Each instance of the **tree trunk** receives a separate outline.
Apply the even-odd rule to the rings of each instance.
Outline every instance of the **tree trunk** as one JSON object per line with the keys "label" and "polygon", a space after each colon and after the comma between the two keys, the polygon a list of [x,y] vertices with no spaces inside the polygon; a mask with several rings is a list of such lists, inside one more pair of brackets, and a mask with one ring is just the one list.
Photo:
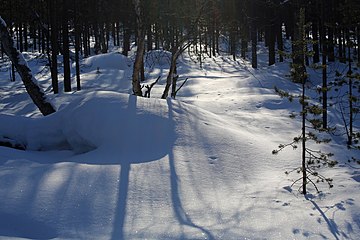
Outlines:
{"label": "tree trunk", "polygon": [[358,60],[358,64],[360,67],[360,26],[358,26],[357,29],[357,55],[358,59],[356,60]]}
{"label": "tree trunk", "polygon": [[148,24],[147,27],[147,51],[149,51],[153,49],[153,37],[152,28],[151,24]]}
{"label": "tree trunk", "polygon": [[293,78],[294,82],[301,83],[306,79],[305,55],[306,48],[305,29],[305,9],[299,7],[295,10],[294,15],[294,32],[292,44],[292,58]]}
{"label": "tree trunk", "polygon": [[[52,0],[54,1],[50,1],[50,9],[51,35],[51,46],[52,50],[51,57],[51,71],[52,85],[53,91],[56,95],[59,91],[58,86],[58,72],[57,65],[58,45],[58,41],[57,43],[58,37],[57,14],[56,9],[56,0]],[[39,30],[40,34],[41,30]]]}
{"label": "tree trunk", "polygon": [[312,28],[313,44],[313,49],[314,53],[313,58],[313,63],[318,63],[320,61],[319,46],[318,27],[318,23],[314,21],[312,24]]}
{"label": "tree trunk", "polygon": [[241,41],[241,58],[246,59],[246,53],[248,49],[248,43],[246,38],[244,36]]}
{"label": "tree trunk", "polygon": [[23,27],[24,25],[23,35],[24,33],[24,49],[26,53],[28,50],[28,42],[27,40],[28,36],[28,32],[27,23],[24,23]]}
{"label": "tree trunk", "polygon": [[45,94],[39,86],[36,80],[33,76],[31,71],[26,62],[23,56],[14,46],[14,42],[7,29],[7,25],[0,16],[0,39],[3,45],[5,53],[10,58],[12,62],[15,66],[18,72],[21,77],[27,91],[34,103],[39,109],[43,115],[48,115],[55,112],[55,109],[47,99]]}
{"label": "tree trunk", "polygon": [[252,68],[257,68],[257,30],[255,26],[253,26],[255,25],[251,26],[251,33],[252,49]]}
{"label": "tree trunk", "polygon": [[269,57],[268,61],[269,66],[274,65],[276,61],[275,58],[275,23],[272,23],[270,27],[269,27],[267,39],[268,39]]}
{"label": "tree trunk", "polygon": [[141,4],[140,0],[133,0],[133,1],[135,8],[136,15],[137,21],[137,31],[138,35],[137,42],[137,50],[133,69],[132,82],[133,89],[133,93],[138,96],[142,96],[142,93],[140,83],[140,79],[141,71],[143,64],[145,45],[145,34],[142,16],[141,9]]}
{"label": "tree trunk", "polygon": [[76,77],[77,89],[78,91],[81,90],[80,75],[80,65],[79,60],[80,44],[81,40],[80,37],[81,37],[79,21],[78,14],[78,6],[76,2],[75,3],[74,7],[75,17],[75,55],[76,73]]}
{"label": "tree trunk", "polygon": [[169,94],[170,87],[173,82],[173,78],[175,77],[176,71],[176,62],[180,54],[181,50],[179,46],[174,46],[173,51],[172,49],[172,54],[170,66],[170,69],[168,74],[165,88],[161,98],[165,100],[168,96],[168,92]]}
{"label": "tree trunk", "polygon": [[128,56],[128,53],[130,49],[130,44],[131,32],[129,28],[130,28],[129,23],[127,23],[123,25],[123,35],[124,33],[123,42],[123,48],[122,53],[124,56]]}
{"label": "tree trunk", "polygon": [[63,30],[63,53],[64,73],[64,91],[66,92],[70,92],[71,90],[71,81],[70,62],[70,57],[69,40],[69,36],[68,17],[68,7],[67,9],[68,4],[68,0],[63,0],[63,9],[64,7],[63,14],[63,20],[62,24]]}
{"label": "tree trunk", "polygon": [[301,169],[302,173],[302,194],[307,194],[307,175],[306,156],[306,113],[305,94],[305,79],[303,79],[302,86],[302,131],[302,165]]}
{"label": "tree trunk", "polygon": [[18,32],[19,38],[19,46],[20,52],[21,52],[25,51],[23,49],[23,34],[22,23],[19,23],[18,30],[20,31]]}
{"label": "tree trunk", "polygon": [[[321,29],[321,38],[323,46],[322,51],[322,92],[323,94],[322,98],[323,104],[323,128],[327,128],[327,101],[327,60],[326,58],[328,54],[327,49],[328,51],[328,47],[326,43],[325,31],[324,20],[325,20],[324,15],[324,5],[323,6],[322,4],[321,17],[322,24]],[[322,3],[326,2],[323,0]]]}

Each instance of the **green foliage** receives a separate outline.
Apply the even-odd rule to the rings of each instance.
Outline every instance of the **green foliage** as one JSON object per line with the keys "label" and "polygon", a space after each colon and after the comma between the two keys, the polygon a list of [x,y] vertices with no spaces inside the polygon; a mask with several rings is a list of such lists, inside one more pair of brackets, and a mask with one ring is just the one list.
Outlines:
{"label": "green foliage", "polygon": [[[277,154],[286,148],[290,147],[294,150],[298,149],[298,145],[302,145],[303,153],[303,161],[305,161],[301,167],[295,168],[284,173],[288,174],[295,172],[303,176],[293,182],[292,187],[296,184],[302,182],[300,185],[299,190],[302,188],[309,183],[313,185],[315,189],[319,192],[317,185],[321,183],[326,183],[331,189],[333,186],[333,180],[322,175],[318,172],[324,167],[334,167],[337,163],[337,161],[331,160],[333,153],[324,153],[319,150],[314,150],[309,147],[309,143],[312,142],[316,144],[325,144],[330,143],[331,139],[326,137],[326,136],[335,129],[331,128],[324,128],[322,119],[318,117],[323,114],[324,109],[309,97],[305,95],[306,86],[304,82],[302,83],[303,93],[299,95],[294,95],[275,87],[275,91],[281,98],[285,98],[292,102],[297,97],[302,108],[299,114],[291,113],[290,118],[297,120],[299,116],[303,125],[302,133],[300,136],[294,137],[290,143],[284,144],[280,144],[277,149],[273,150],[271,154]],[[320,94],[325,89],[319,88],[317,92]],[[304,173],[306,177],[304,178]]]}

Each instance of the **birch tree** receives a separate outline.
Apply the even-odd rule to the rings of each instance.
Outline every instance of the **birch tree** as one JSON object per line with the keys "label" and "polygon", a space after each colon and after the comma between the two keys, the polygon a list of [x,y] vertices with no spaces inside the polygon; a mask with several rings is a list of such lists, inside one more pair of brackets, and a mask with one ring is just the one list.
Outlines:
{"label": "birch tree", "polygon": [[30,96],[35,105],[39,108],[40,112],[44,115],[48,115],[55,112],[55,109],[47,99],[45,94],[34,77],[23,56],[14,46],[14,42],[8,31],[7,26],[4,20],[0,16],[0,40],[2,44],[5,53],[10,59],[17,70],[25,86],[26,90]]}

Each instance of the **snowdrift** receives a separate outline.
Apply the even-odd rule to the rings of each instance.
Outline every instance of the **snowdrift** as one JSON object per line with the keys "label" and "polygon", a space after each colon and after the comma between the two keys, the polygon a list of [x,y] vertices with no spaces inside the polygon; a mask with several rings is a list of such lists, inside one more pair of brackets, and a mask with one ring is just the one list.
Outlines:
{"label": "snowdrift", "polygon": [[[0,235],[27,238],[36,238],[40,236],[62,239],[141,239],[145,238],[160,239],[218,239],[225,234],[230,239],[238,239],[242,236],[251,236],[254,229],[240,233],[234,228],[240,223],[232,214],[245,209],[239,208],[240,199],[238,193],[250,194],[258,188],[249,188],[255,182],[263,187],[270,180],[256,168],[261,163],[263,168],[268,168],[268,162],[264,160],[268,154],[258,150],[256,140],[251,134],[236,128],[210,112],[176,101],[139,98],[130,95],[111,92],[96,92],[85,94],[56,113],[47,117],[34,119],[14,117],[0,115],[0,132],[24,142],[28,149],[43,150],[42,152],[21,151],[10,149],[3,150],[0,159],[3,167],[9,170],[0,175],[0,195],[8,197],[0,199],[0,219],[16,219],[21,208],[27,211],[23,214],[24,226],[19,226],[14,234],[9,225],[0,220]],[[64,149],[66,144],[69,149],[77,151],[75,155],[70,151],[45,151],[59,148]],[[254,219],[268,213],[261,211],[251,215]],[[257,226],[258,231],[266,231],[261,226]],[[33,231],[25,226],[34,225]],[[277,232],[277,226],[272,229]]]}
{"label": "snowdrift", "polygon": [[15,140],[23,145],[29,150],[38,150],[71,149],[78,153],[85,152],[101,147],[112,148],[118,149],[120,146],[127,151],[137,150],[140,146],[143,151],[150,150],[158,145],[166,145],[169,139],[175,138],[171,133],[170,123],[167,119],[166,102],[158,100],[148,100],[130,95],[111,92],[102,91],[85,94],[80,98],[75,100],[70,104],[51,116],[40,118],[35,118],[17,117],[9,115],[0,114],[0,135]]}
{"label": "snowdrift", "polygon": [[132,65],[130,60],[125,56],[120,53],[116,52],[110,52],[112,53],[98,54],[100,55],[91,56],[85,59],[82,63],[84,67],[88,67],[92,70],[96,70],[99,68],[100,72],[103,69],[111,69],[122,70],[126,70]]}
{"label": "snowdrift", "polygon": [[[19,116],[38,116],[36,110],[19,82],[11,83],[5,82],[1,92],[0,112],[9,114],[0,114],[0,135],[27,146],[26,152],[0,146],[0,239],[132,239],[292,239],[360,239],[359,208],[360,194],[359,171],[344,164],[326,171],[324,175],[334,177],[335,186],[332,191],[321,185],[322,194],[305,198],[289,185],[300,176],[295,173],[287,176],[283,173],[299,166],[299,151],[286,150],[277,156],[272,156],[270,151],[300,133],[297,123],[288,118],[289,112],[298,110],[298,106],[294,107],[278,97],[273,90],[274,85],[298,92],[298,86],[287,81],[283,74],[288,71],[287,63],[269,67],[265,66],[252,71],[250,63],[234,61],[229,57],[223,56],[206,59],[202,69],[192,63],[190,58],[179,60],[179,74],[191,79],[179,95],[180,101],[155,99],[161,95],[163,88],[161,81],[154,88],[154,99],[139,98],[117,92],[131,92],[131,66],[127,67],[129,59],[115,53],[90,57],[84,60],[82,79],[83,91],[56,95],[52,99],[58,107],[58,112],[46,117],[31,118]],[[168,52],[162,52],[158,62],[151,61],[153,69],[149,77],[166,76]],[[349,154],[344,147],[334,144],[327,146],[342,156]],[[42,82],[46,87],[50,82],[50,75]],[[7,79],[6,73],[0,71],[1,79]],[[30,66],[42,67],[30,61]]]}

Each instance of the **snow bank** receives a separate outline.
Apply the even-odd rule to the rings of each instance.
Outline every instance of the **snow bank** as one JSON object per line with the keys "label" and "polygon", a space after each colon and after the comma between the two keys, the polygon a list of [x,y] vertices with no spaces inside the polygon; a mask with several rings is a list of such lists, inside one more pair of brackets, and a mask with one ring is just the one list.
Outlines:
{"label": "snow bank", "polygon": [[92,148],[103,147],[117,149],[122,148],[128,151],[137,150],[140,146],[143,151],[150,150],[158,145],[165,144],[169,139],[170,124],[166,115],[166,102],[161,100],[140,98],[130,95],[104,91],[86,94],[84,98],[70,104],[62,113],[64,120],[63,133],[72,148],[78,151],[86,151]]}
{"label": "snow bank", "polygon": [[0,114],[0,136],[11,139],[25,147],[30,150],[50,150],[55,149],[59,150],[69,148],[65,137],[62,133],[61,128],[61,122],[57,115],[51,115],[46,117],[33,119],[25,117],[15,116]]}
{"label": "snow bank", "polygon": [[84,59],[83,63],[85,66],[89,66],[92,70],[97,70],[99,67],[99,70],[104,69],[108,69],[127,70],[131,65],[130,60],[125,56],[121,54],[116,52],[111,52],[113,53],[109,53],[92,56],[85,59]]}
{"label": "snow bank", "polygon": [[141,147],[142,151],[152,150],[157,145],[166,145],[173,136],[169,134],[171,130],[170,123],[167,119],[167,109],[166,102],[161,100],[140,98],[130,95],[104,91],[97,92],[85,94],[74,101],[56,113],[47,117],[34,119],[23,117],[18,117],[7,115],[0,115],[0,136],[16,140],[31,150],[45,150],[70,148],[76,152],[86,152],[101,147],[119,149],[119,147],[130,151],[135,150]]}

